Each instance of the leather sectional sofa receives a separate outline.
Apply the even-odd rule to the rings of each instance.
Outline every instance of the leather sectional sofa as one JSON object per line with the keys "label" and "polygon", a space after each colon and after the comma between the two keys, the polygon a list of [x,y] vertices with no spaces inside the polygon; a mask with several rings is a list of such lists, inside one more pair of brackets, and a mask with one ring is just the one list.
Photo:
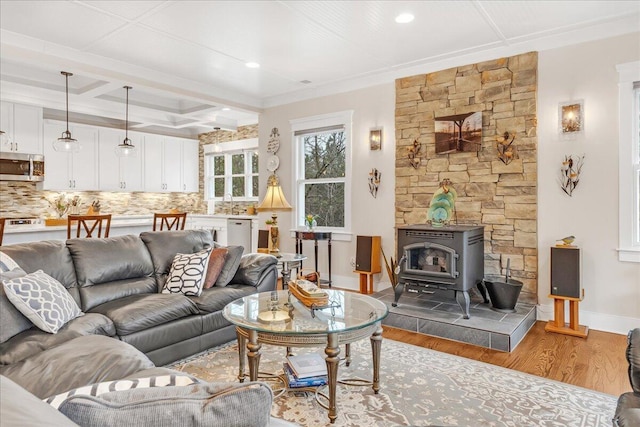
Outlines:
{"label": "leather sectional sofa", "polygon": [[0,297],[0,374],[41,399],[94,383],[171,371],[160,367],[234,339],[236,329],[222,317],[221,311],[227,303],[251,293],[274,290],[277,282],[276,257],[263,254],[247,254],[241,258],[239,268],[228,285],[204,290],[199,297],[160,293],[176,253],[195,253],[214,244],[210,233],[200,230],[147,232],[137,236],[130,235],[101,239],[73,239],[65,241],[45,241],[5,246],[0,249],[28,273],[42,270],[62,283],[85,314],[70,321],[55,334],[43,332],[11,312],[9,302],[4,292]]}
{"label": "leather sectional sofa", "polygon": [[636,427],[640,426],[640,328],[632,329],[628,334],[628,345],[626,351],[626,357],[629,364],[628,371],[630,384],[633,391],[624,393],[619,397],[613,423],[614,427]]}

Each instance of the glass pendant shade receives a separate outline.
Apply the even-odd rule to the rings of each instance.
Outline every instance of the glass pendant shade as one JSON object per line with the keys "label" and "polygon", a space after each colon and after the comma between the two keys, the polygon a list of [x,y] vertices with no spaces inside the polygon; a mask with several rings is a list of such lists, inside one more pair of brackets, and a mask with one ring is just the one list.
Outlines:
{"label": "glass pendant shade", "polygon": [[118,157],[137,157],[137,150],[128,137],[128,96],[129,90],[133,88],[129,86],[123,86],[126,90],[126,109],[125,132],[125,138],[121,144],[116,147],[115,152]]}
{"label": "glass pendant shade", "polygon": [[71,133],[69,130],[69,117],[68,94],[68,77],[73,75],[72,73],[61,71],[61,74],[65,76],[66,108],[66,130],[62,133],[61,137],[53,141],[53,147],[55,151],[63,152],[67,152],[74,153],[80,151],[80,145],[78,141],[72,137]]}

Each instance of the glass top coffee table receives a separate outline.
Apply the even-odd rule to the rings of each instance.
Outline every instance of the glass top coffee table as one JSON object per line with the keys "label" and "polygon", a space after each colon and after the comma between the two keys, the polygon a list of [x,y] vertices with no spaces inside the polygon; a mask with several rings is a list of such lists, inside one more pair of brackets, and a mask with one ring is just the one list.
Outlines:
{"label": "glass top coffee table", "polygon": [[372,390],[377,394],[380,388],[380,357],[382,338],[381,322],[388,314],[387,306],[382,302],[372,297],[350,292],[334,290],[325,290],[329,295],[329,302],[325,308],[308,308],[286,290],[259,293],[247,296],[229,303],[223,310],[223,316],[235,325],[238,338],[239,364],[239,381],[243,381],[245,377],[245,356],[249,365],[249,379],[255,382],[258,378],[261,344],[268,344],[286,347],[289,355],[292,347],[325,347],[329,391],[328,398],[328,414],[331,424],[337,419],[336,400],[336,391],[340,345],[346,344],[347,365],[350,360],[350,343],[369,337],[372,345],[373,367]]}

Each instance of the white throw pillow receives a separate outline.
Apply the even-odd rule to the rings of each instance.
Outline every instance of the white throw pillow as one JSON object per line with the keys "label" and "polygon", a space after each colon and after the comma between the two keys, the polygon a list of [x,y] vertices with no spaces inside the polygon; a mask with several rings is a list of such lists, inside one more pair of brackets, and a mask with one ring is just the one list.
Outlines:
{"label": "white throw pillow", "polygon": [[13,305],[37,327],[42,330],[54,334],[69,321],[84,314],[71,296],[61,283],[41,270],[30,274],[2,282],[8,299]]}
{"label": "white throw pillow", "polygon": [[0,272],[6,272],[19,268],[19,265],[8,255],[3,252],[0,251]]}
{"label": "white throw pillow", "polygon": [[169,274],[163,288],[162,293],[177,293],[189,296],[199,296],[201,295],[208,267],[210,254],[213,248],[208,248],[192,254],[176,254],[173,261]]}

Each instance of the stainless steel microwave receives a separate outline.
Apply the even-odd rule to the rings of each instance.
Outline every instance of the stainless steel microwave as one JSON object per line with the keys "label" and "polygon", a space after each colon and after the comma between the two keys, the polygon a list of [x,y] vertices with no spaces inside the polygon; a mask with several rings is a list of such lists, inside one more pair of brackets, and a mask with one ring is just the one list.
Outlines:
{"label": "stainless steel microwave", "polygon": [[36,182],[44,180],[44,156],[37,154],[9,153],[7,152],[0,152],[0,181],[29,181]]}

